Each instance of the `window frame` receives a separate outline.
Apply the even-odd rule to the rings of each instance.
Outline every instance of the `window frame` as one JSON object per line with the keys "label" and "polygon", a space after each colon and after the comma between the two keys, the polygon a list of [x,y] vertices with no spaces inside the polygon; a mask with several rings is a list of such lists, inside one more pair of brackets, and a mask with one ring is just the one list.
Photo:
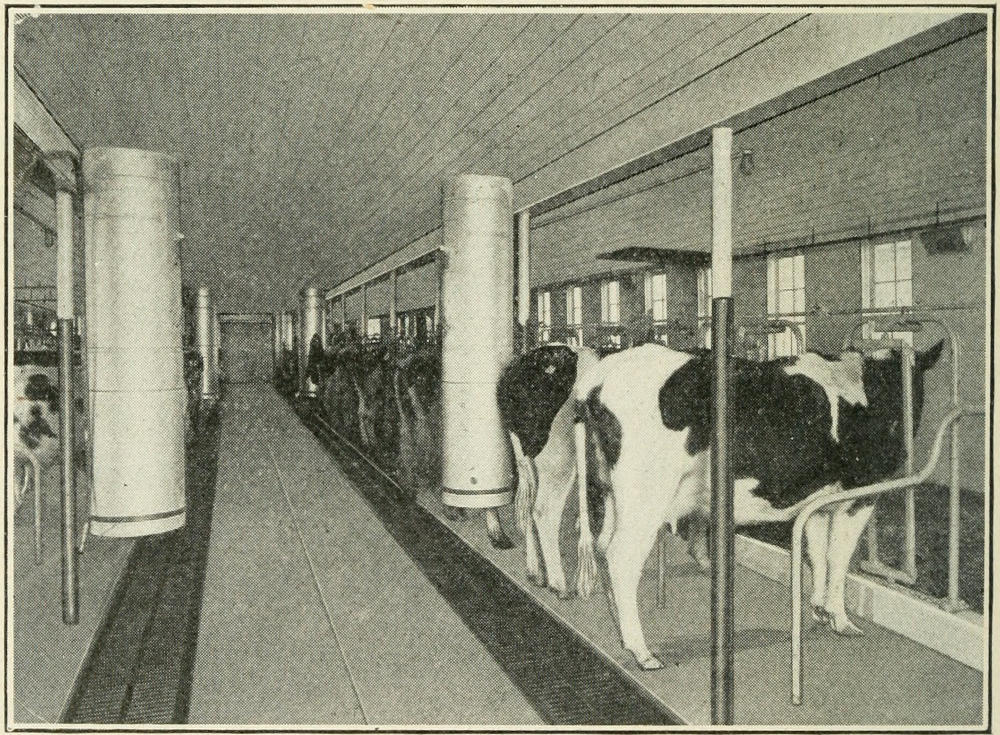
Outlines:
{"label": "window frame", "polygon": [[[861,311],[863,319],[880,315],[877,309],[893,308],[897,309],[913,307],[913,239],[911,235],[904,238],[882,238],[863,242],[860,247],[861,267],[861,292],[862,296]],[[862,327],[862,338],[867,340],[890,339],[897,339],[913,346],[913,332],[876,332],[869,323]],[[892,279],[879,280],[877,271],[879,267],[875,251],[886,246],[892,246]],[[892,284],[893,304],[878,304],[878,286]],[[906,277],[900,279],[900,249],[902,245],[906,245]],[[909,303],[900,303],[900,283],[907,283],[908,298],[901,299]]]}
{"label": "window frame", "polygon": [[[806,329],[805,315],[806,291],[804,251],[769,253],[767,263],[767,315],[769,319],[781,319],[795,323],[799,326],[802,339],[802,344],[795,344],[800,352],[805,351]],[[793,337],[790,329],[786,329],[782,334],[768,334],[768,358],[773,359],[793,355]],[[783,264],[790,262],[791,288],[784,286],[783,278],[789,271],[784,271]],[[782,297],[790,293],[792,302],[790,310],[782,307]]]}

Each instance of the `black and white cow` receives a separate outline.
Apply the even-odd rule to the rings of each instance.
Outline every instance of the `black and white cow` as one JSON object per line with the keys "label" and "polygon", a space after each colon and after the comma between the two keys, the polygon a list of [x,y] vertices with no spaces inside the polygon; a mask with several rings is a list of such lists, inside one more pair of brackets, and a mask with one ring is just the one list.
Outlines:
{"label": "black and white cow", "polygon": [[[598,362],[598,354],[588,347],[576,348],[555,344],[538,347],[515,359],[504,371],[498,384],[497,395],[501,417],[510,436],[518,475],[518,487],[515,506],[518,525],[525,534],[527,574],[539,587],[546,584],[563,598],[569,596],[559,548],[559,531],[566,501],[576,482],[576,466],[573,433],[575,414],[574,385],[579,377]],[[544,574],[539,563],[538,546],[544,563]]]}
{"label": "black and white cow", "polygon": [[[862,486],[888,478],[899,468],[903,460],[901,355],[895,350],[876,358],[850,352],[832,360],[813,353],[764,363],[733,359],[731,459],[735,483],[734,513],[736,525],[789,521],[813,493]],[[624,647],[632,652],[643,670],[663,666],[646,645],[638,617],[637,590],[641,570],[662,524],[693,515],[707,515],[710,499],[711,384],[712,354],[691,355],[650,343],[604,358],[577,386],[578,408],[609,480],[612,494],[597,545],[605,557]],[[805,529],[814,582],[811,602],[815,617],[845,636],[860,634],[844,610],[844,587],[848,566],[874,505],[869,500],[836,504],[812,516]],[[919,423],[923,401],[923,374],[938,361],[941,344],[916,355],[913,386],[914,426]]]}
{"label": "black and white cow", "polygon": [[41,488],[42,478],[46,470],[59,460],[59,398],[56,368],[27,365],[14,367],[14,377],[11,387],[13,400],[11,409],[13,424],[12,456],[15,464],[15,479],[20,473],[20,483],[16,479],[12,487],[14,507],[18,507],[27,491],[30,480],[34,494],[34,538],[36,561],[40,561],[41,545]]}

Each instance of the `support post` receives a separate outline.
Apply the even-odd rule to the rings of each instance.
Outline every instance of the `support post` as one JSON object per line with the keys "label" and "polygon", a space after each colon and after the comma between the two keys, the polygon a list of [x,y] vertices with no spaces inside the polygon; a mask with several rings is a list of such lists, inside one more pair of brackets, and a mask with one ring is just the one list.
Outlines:
{"label": "support post", "polygon": [[433,326],[436,334],[440,339],[443,334],[442,320],[443,318],[443,281],[445,276],[446,262],[446,252],[442,249],[437,251],[435,255],[436,273],[436,294],[433,318]]}
{"label": "support post", "polygon": [[368,303],[367,282],[361,285],[361,327],[360,331],[364,339],[367,339],[368,335]]}
{"label": "support post", "polygon": [[340,294],[341,316],[341,320],[342,328],[345,332],[347,328],[347,317],[346,304],[347,292]]}
{"label": "support post", "polygon": [[201,400],[215,401],[219,395],[218,368],[218,345],[215,339],[214,317],[210,290],[206,285],[198,288],[196,304],[196,342],[202,361]]}
{"label": "support post", "polygon": [[733,482],[730,453],[730,403],[729,354],[733,324],[732,301],[732,169],[731,165],[732,129],[716,127],[713,131],[712,248],[713,299],[712,303],[713,393],[713,438],[711,454],[711,549],[711,703],[712,725],[729,725],[733,724],[733,641],[734,633],[733,594],[734,558]]}
{"label": "support post", "polygon": [[318,392],[318,386],[309,379],[308,372],[308,364],[310,348],[313,337],[319,334],[321,327],[321,317],[322,307],[320,290],[315,287],[306,287],[301,293],[301,308],[299,356],[300,397],[315,397]]}
{"label": "support post", "polygon": [[398,336],[397,321],[397,299],[398,273],[395,268],[390,272],[389,291],[389,329],[391,337],[395,338]]}
{"label": "support post", "polygon": [[518,321],[521,328],[522,342],[520,346],[522,353],[526,353],[530,347],[531,341],[528,331],[528,324],[530,313],[530,282],[529,278],[530,252],[530,214],[528,210],[523,210],[517,214],[518,248],[518,288],[517,292],[518,302]]}
{"label": "support post", "polygon": [[[74,271],[73,194],[69,191],[59,189],[56,193],[57,240],[57,300],[60,418],[61,482],[62,496],[61,543],[62,597],[62,619],[65,624],[77,624],[79,620],[78,573],[76,550],[76,511],[73,359],[74,343]],[[36,497],[41,488],[35,487]]]}

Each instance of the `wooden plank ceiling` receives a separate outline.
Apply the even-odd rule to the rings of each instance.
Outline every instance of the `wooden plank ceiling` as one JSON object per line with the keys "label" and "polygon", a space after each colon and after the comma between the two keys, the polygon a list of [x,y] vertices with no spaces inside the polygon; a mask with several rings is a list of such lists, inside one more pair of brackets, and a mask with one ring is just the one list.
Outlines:
{"label": "wooden plank ceiling", "polygon": [[382,14],[378,13],[146,14],[117,13],[26,15],[15,29],[15,65],[80,146],[123,146],[166,151],[181,163],[185,281],[216,284],[228,309],[252,310],[284,305],[306,279],[328,287],[440,224],[440,183],[460,172],[490,173],[521,180],[796,20],[801,14],[722,13],[559,14],[549,13]]}

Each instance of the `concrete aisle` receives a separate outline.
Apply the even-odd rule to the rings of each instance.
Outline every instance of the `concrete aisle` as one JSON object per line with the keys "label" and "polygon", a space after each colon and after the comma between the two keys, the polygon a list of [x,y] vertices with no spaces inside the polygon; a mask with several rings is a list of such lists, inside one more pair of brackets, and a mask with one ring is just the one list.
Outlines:
{"label": "concrete aisle", "polygon": [[485,649],[393,539],[296,415],[268,386],[232,393],[222,404],[217,494],[189,713],[189,723],[266,724],[540,724],[542,720]]}

